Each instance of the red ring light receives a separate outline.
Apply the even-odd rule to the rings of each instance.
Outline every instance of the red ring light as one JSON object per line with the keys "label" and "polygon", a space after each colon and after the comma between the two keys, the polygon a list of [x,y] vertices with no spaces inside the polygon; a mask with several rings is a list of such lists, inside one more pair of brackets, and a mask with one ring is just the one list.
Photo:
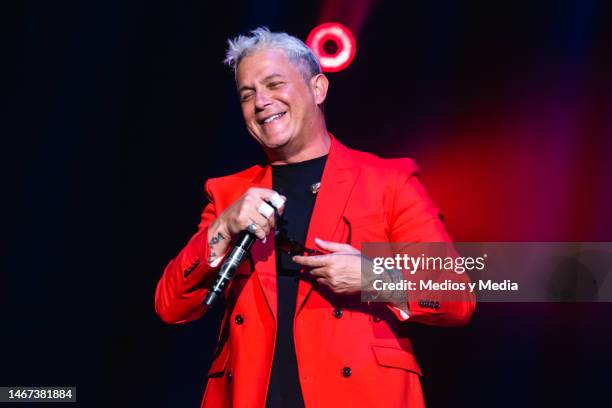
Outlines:
{"label": "red ring light", "polygon": [[[324,23],[314,28],[308,36],[306,43],[312,50],[319,60],[321,67],[324,72],[337,72],[347,67],[351,63],[354,58],[356,50],[356,42],[350,30],[344,26],[338,23]],[[326,52],[323,46],[328,40],[336,44],[337,50],[332,54]]]}

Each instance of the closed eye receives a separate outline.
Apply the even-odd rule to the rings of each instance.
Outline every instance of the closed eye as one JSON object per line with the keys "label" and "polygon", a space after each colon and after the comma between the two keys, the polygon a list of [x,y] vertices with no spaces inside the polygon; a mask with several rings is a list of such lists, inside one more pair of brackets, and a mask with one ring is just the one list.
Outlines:
{"label": "closed eye", "polygon": [[274,89],[278,88],[284,84],[284,82],[279,81],[275,81],[268,84],[268,86],[269,88]]}
{"label": "closed eye", "polygon": [[244,92],[241,96],[240,98],[241,102],[245,102],[252,98],[252,97],[254,94],[254,92]]}

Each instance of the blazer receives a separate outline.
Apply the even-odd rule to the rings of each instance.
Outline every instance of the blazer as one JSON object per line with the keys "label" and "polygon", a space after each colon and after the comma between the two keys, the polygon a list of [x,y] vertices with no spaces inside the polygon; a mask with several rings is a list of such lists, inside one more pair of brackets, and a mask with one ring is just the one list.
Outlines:
{"label": "blazer", "polygon": [[[466,293],[461,301],[447,302],[421,298],[408,299],[409,318],[390,304],[361,302],[359,296],[340,296],[306,280],[300,280],[294,319],[294,337],[300,382],[306,407],[424,407],[420,383],[421,371],[414,356],[407,328],[413,322],[444,326],[464,325],[470,318],[475,306],[473,295]],[[418,179],[416,164],[410,159],[382,159],[372,154],[356,151],[345,147],[332,136],[330,149],[307,234],[306,247],[315,248],[314,237],[339,242],[349,242],[358,249],[367,242],[450,242],[439,215]],[[265,244],[258,240],[252,247],[250,261],[242,263],[226,294],[227,305],[202,402],[203,407],[265,407],[276,339],[276,260],[273,234]],[[155,310],[164,322],[172,324],[185,323],[202,317],[206,312],[203,302],[210,284],[215,279],[217,270],[207,264],[208,255],[207,234],[209,224],[249,188],[255,186],[272,188],[272,170],[268,165],[252,167],[236,174],[208,180],[205,186],[208,202],[203,211],[197,232],[175,258],[169,262],[156,288]],[[454,274],[454,280],[467,280],[467,276]]]}

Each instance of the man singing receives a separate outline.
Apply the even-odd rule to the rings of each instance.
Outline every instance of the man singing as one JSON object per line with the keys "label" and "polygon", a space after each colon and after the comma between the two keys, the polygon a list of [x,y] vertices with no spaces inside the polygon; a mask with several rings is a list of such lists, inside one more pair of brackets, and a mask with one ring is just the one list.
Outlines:
{"label": "man singing", "polygon": [[[468,294],[461,302],[435,302],[409,296],[403,304],[362,302],[359,295],[361,287],[361,244],[369,242],[450,242],[438,213],[418,180],[416,165],[409,159],[386,159],[344,147],[326,128],[323,106],[330,85],[311,50],[296,37],[260,28],[230,41],[225,62],[233,68],[244,121],[249,132],[261,146],[269,160],[266,166],[254,166],[236,174],[206,181],[207,200],[197,232],[166,268],[154,294],[156,311],[165,323],[179,324],[198,319],[207,312],[203,302],[223,260],[238,235],[246,229],[257,236],[249,257],[240,267],[226,293],[227,306],[202,403],[206,407],[424,407],[419,378],[421,374],[405,327],[414,322],[435,325],[465,325],[474,310],[474,299]],[[281,203],[275,211],[271,205],[273,201]]]}

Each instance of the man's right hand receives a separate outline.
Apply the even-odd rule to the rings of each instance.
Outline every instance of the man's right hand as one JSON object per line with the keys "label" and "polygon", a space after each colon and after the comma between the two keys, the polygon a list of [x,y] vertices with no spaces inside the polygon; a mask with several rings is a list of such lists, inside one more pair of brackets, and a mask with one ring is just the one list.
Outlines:
{"label": "man's right hand", "polygon": [[[250,224],[254,224],[258,227],[255,232],[256,237],[261,240],[265,240],[270,231],[273,231],[275,226],[275,215],[273,214],[267,218],[258,211],[262,203],[271,207],[273,206],[265,202],[274,195],[278,193],[273,190],[264,188],[257,188],[253,187],[248,190],[237,200],[224,211],[219,216],[209,227],[208,236],[208,243],[210,250],[209,265],[216,258],[222,255],[226,252],[232,238],[236,237],[240,232],[245,231]],[[284,209],[284,205],[277,209],[279,215],[283,213]],[[285,200],[287,198],[280,196]]]}

